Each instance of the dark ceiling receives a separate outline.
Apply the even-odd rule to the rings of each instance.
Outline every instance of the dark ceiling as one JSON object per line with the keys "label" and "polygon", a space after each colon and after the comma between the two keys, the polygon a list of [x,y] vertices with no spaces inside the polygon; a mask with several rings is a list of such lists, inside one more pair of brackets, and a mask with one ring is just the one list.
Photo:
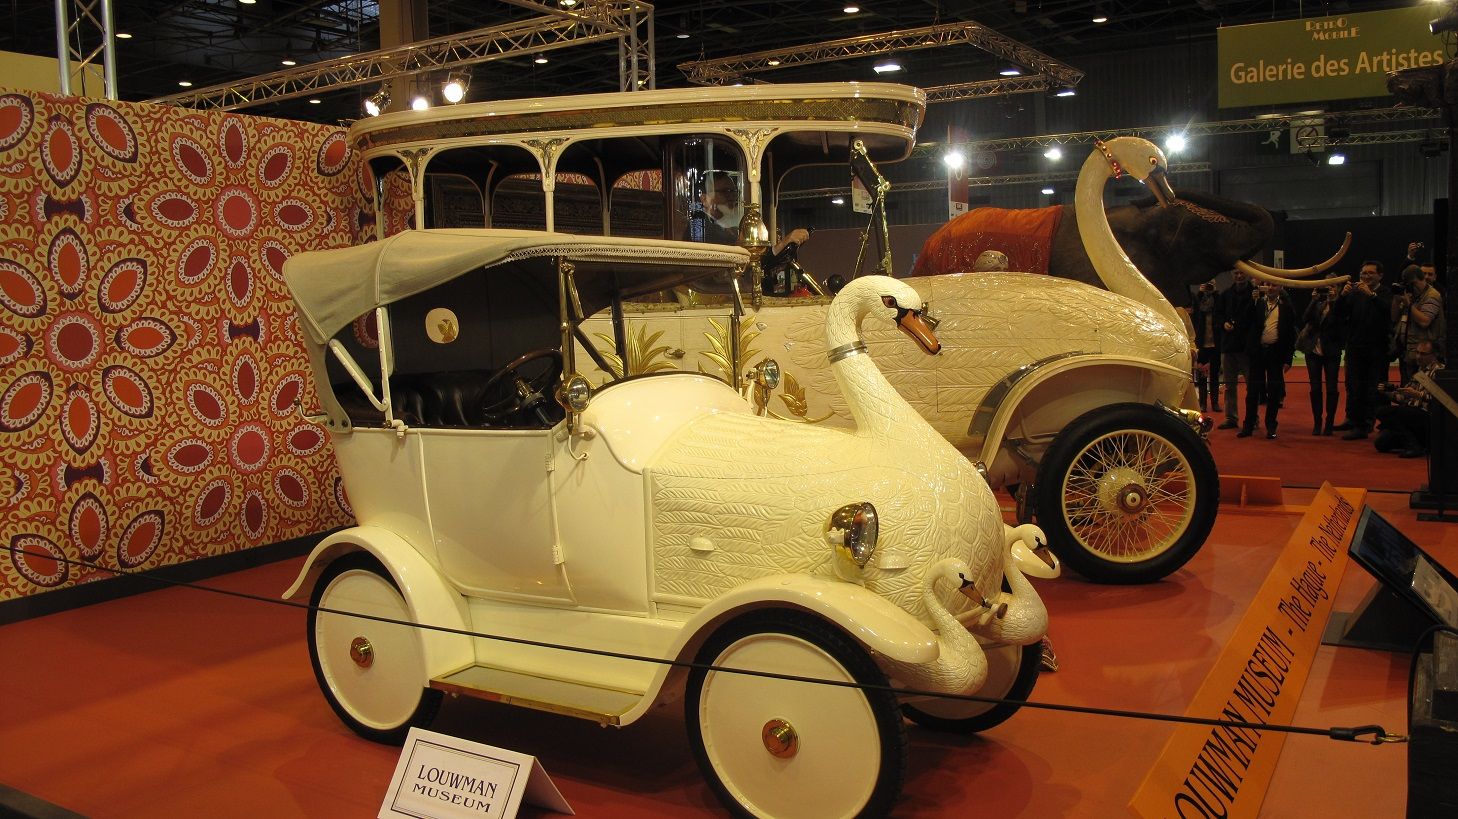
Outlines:
{"label": "dark ceiling", "polygon": [[[845,14],[846,1],[804,0],[665,0],[654,4],[657,87],[688,86],[680,62],[806,45],[867,34],[971,20],[1079,69],[1079,57],[1213,39],[1219,26],[1403,7],[1422,0],[1348,0],[1344,2],[1213,0],[1174,3],[1169,0],[1010,0],[1006,2],[951,2],[947,0],[863,0],[858,13]],[[116,68],[121,99],[142,100],[177,93],[182,79],[199,88],[284,69],[280,61],[289,56],[301,65],[379,48],[379,3],[374,0],[260,0],[250,5],[234,0],[114,0],[116,31],[134,35],[116,44]],[[552,50],[545,65],[534,64],[532,55],[501,58],[475,66],[468,100],[618,91],[617,45],[610,42]],[[922,86],[995,78],[997,60],[974,46],[958,45],[901,54],[904,70],[884,79]],[[9,0],[0,34],[0,50],[56,56],[55,0]],[[436,37],[537,17],[542,13],[496,0],[432,0],[428,4],[429,36]],[[284,100],[243,109],[250,113],[326,122],[357,118],[372,85],[322,92],[316,105],[304,99]],[[770,81],[875,79],[868,57],[760,75]]]}

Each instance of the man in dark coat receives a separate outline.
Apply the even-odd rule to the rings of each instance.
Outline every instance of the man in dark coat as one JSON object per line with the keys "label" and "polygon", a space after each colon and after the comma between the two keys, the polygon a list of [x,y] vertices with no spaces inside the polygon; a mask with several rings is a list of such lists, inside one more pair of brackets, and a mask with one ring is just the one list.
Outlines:
{"label": "man in dark coat", "polygon": [[1246,273],[1238,269],[1233,272],[1233,285],[1218,295],[1216,303],[1216,315],[1221,356],[1221,375],[1225,390],[1224,404],[1225,420],[1219,428],[1230,429],[1239,426],[1238,380],[1241,375],[1246,375],[1248,392],[1251,380],[1249,368],[1249,357],[1246,345],[1250,327],[1255,315],[1255,293]]}
{"label": "man in dark coat", "polygon": [[1378,385],[1387,379],[1389,334],[1392,326],[1392,293],[1389,287],[1382,283],[1383,269],[1379,261],[1367,261],[1362,264],[1357,284],[1344,284],[1338,304],[1338,313],[1345,329],[1346,381],[1346,420],[1333,429],[1346,431],[1342,439],[1351,440],[1367,438],[1372,429],[1375,418]]}
{"label": "man in dark coat", "polygon": [[1284,373],[1291,367],[1295,347],[1296,321],[1292,304],[1284,295],[1282,285],[1268,284],[1263,287],[1263,297],[1255,303],[1254,318],[1248,329],[1246,339],[1250,370],[1245,407],[1246,417],[1237,437],[1248,437],[1253,434],[1261,406],[1265,406],[1266,439],[1277,438],[1278,415],[1285,393]]}

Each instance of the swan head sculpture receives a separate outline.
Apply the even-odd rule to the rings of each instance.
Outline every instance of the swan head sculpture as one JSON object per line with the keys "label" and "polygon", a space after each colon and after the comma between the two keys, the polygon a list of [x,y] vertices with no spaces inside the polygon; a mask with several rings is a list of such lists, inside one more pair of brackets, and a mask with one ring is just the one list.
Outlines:
{"label": "swan head sculpture", "polygon": [[856,278],[843,288],[832,304],[826,319],[827,342],[831,350],[832,361],[837,360],[837,350],[849,355],[864,350],[864,345],[859,338],[859,328],[862,321],[876,310],[888,311],[899,330],[910,338],[928,355],[937,355],[942,348],[934,330],[937,321],[928,314],[925,304],[916,290],[904,282],[886,276],[874,275]]}
{"label": "swan head sculpture", "polygon": [[1109,164],[1111,177],[1118,178],[1125,173],[1147,186],[1161,206],[1171,206],[1177,199],[1167,179],[1168,163],[1162,151],[1153,143],[1139,137],[1121,136],[1107,141],[1096,141],[1095,146]]}

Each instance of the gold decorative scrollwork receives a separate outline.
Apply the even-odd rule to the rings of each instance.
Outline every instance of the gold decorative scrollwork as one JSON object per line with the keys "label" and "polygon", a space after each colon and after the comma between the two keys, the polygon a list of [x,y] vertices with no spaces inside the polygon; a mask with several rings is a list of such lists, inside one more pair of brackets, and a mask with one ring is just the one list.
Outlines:
{"label": "gold decorative scrollwork", "polygon": [[556,154],[569,140],[565,137],[555,137],[551,138],[537,138],[527,139],[523,141],[541,156],[544,168],[549,170],[554,168]]}
{"label": "gold decorative scrollwork", "polygon": [[749,148],[748,167],[758,169],[761,165],[761,158],[763,150],[768,140],[782,129],[778,128],[726,128],[728,132],[747,144]]}

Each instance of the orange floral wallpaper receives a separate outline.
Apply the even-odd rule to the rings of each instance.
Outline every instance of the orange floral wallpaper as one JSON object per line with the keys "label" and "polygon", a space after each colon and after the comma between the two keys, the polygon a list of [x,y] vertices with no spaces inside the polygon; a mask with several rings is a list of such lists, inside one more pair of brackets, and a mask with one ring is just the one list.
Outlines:
{"label": "orange floral wallpaper", "polygon": [[112,575],[59,562],[59,556],[126,570],[147,569],[297,537],[347,523],[351,519],[326,436],[294,409],[316,403],[297,323],[281,274],[283,261],[297,250],[345,246],[372,232],[366,171],[354,158],[340,128],[239,115],[0,90],[0,499],[0,601]]}

